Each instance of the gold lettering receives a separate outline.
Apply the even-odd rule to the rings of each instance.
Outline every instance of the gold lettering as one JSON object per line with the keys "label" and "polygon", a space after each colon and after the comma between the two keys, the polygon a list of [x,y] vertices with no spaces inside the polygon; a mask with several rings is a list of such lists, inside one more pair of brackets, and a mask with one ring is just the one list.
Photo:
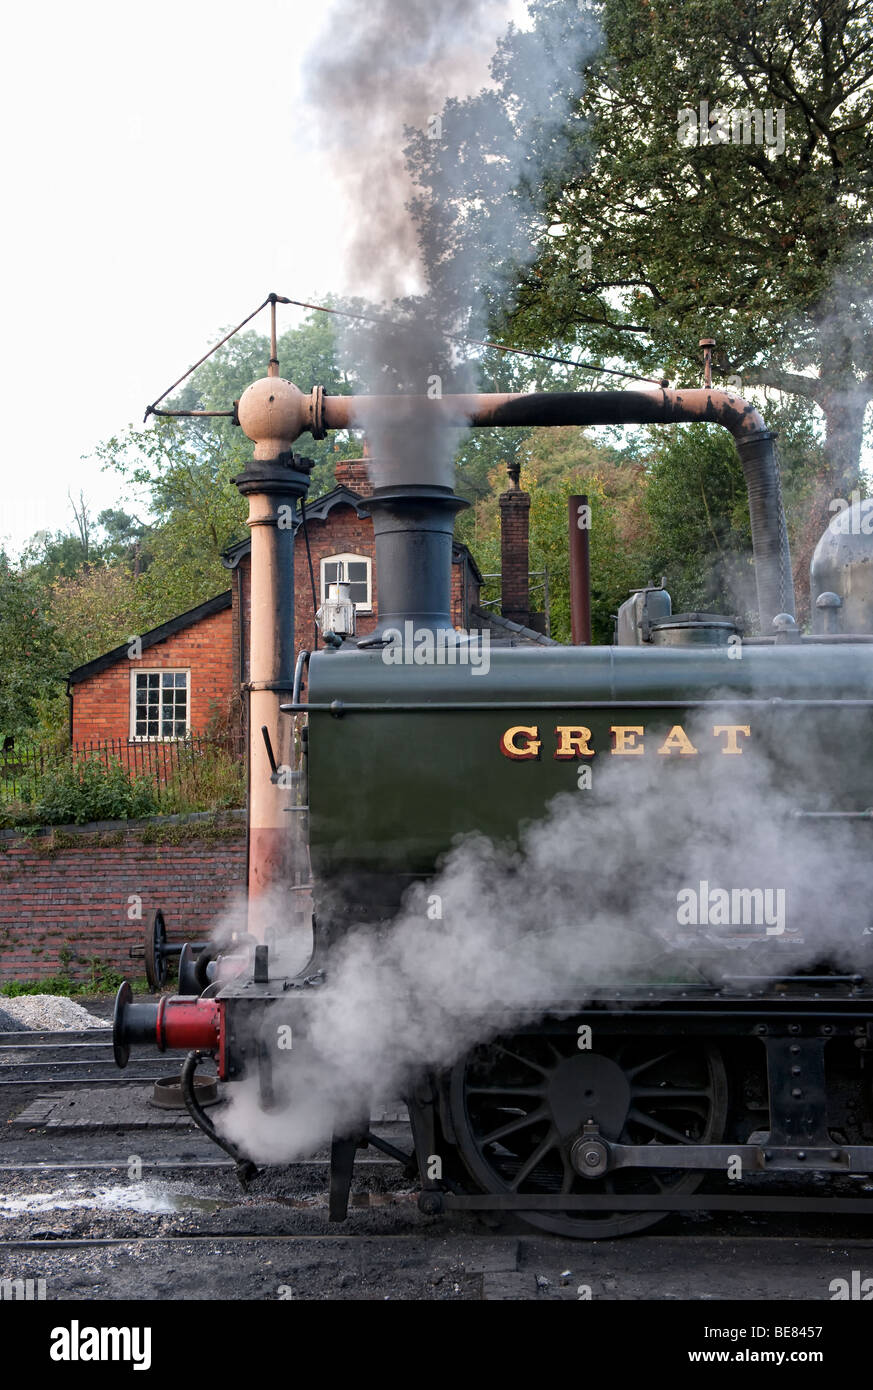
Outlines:
{"label": "gold lettering", "polygon": [[673,726],[662,745],[657,751],[659,755],[670,755],[676,751],[682,756],[695,755],[698,751],[690,741],[681,726]]}
{"label": "gold lettering", "polygon": [[[500,751],[507,757],[514,760],[538,759],[541,742],[538,738],[538,726],[513,726],[505,731],[500,740]],[[520,735],[525,739],[523,746],[519,746],[515,738]]]}
{"label": "gold lettering", "polygon": [[731,755],[742,755],[743,749],[738,744],[737,739],[739,734],[743,734],[746,738],[750,736],[750,725],[723,725],[713,727],[713,735],[717,737],[722,734],[727,734],[726,744],[721,748],[722,754]]}
{"label": "gold lettering", "polygon": [[557,749],[554,754],[554,759],[575,759],[581,757],[591,757],[595,756],[595,750],[588,745],[591,738],[591,730],[583,726],[557,726],[555,732],[559,740]]}
{"label": "gold lettering", "polygon": [[611,750],[612,754],[644,754],[644,747],[642,742],[637,743],[636,738],[642,739],[644,732],[643,726],[611,726],[611,731],[613,738],[613,746]]}

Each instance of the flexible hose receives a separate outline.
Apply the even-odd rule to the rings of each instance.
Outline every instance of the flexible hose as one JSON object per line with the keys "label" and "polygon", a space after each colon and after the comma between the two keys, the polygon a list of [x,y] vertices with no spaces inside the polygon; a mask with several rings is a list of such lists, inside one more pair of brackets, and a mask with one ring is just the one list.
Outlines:
{"label": "flexible hose", "polygon": [[199,1051],[193,1051],[187,1054],[181,1073],[181,1091],[187,1110],[193,1121],[206,1135],[214,1143],[229,1155],[235,1162],[238,1179],[244,1189],[259,1173],[257,1166],[250,1160],[243,1157],[235,1147],[221,1136],[197,1100],[194,1085],[194,1077],[198,1063],[204,1059],[204,1054]]}

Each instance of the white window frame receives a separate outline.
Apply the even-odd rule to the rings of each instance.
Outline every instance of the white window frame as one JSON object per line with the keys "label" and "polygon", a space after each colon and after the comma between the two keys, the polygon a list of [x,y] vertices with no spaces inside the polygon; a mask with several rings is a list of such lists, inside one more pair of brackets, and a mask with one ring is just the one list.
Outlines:
{"label": "white window frame", "polygon": [[[172,667],[136,667],[131,670],[129,705],[130,712],[129,731],[129,742],[168,742],[181,741],[191,734],[191,669]],[[137,735],[135,731],[136,727],[136,676],[146,676],[156,674],[160,676],[167,674],[186,676],[186,698],[185,717],[186,731],[184,735]]]}
{"label": "white window frame", "polygon": [[325,579],[325,565],[330,564],[352,562],[366,564],[367,602],[355,602],[356,611],[363,613],[372,612],[372,562],[369,556],[354,553],[344,552],[323,557],[320,561],[320,581],[321,603],[327,602],[327,583]]}

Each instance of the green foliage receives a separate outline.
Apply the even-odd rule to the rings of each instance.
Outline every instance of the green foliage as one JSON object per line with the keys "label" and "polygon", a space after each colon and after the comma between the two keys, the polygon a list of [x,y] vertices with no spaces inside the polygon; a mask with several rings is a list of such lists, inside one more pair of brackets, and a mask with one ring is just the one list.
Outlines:
{"label": "green foliage", "polygon": [[101,820],[125,820],[151,816],[223,811],[246,805],[246,764],[223,746],[208,744],[201,746],[179,746],[168,780],[159,786],[148,772],[131,772],[116,758],[93,754],[73,760],[61,750],[47,754],[43,770],[24,769],[13,785],[6,784],[5,803],[0,803],[0,827],[78,825]]}
{"label": "green foliage", "polygon": [[747,492],[740,463],[731,438],[720,428],[694,424],[656,435],[645,503],[654,531],[650,565],[653,576],[665,575],[675,611],[708,610],[749,615],[756,606]]}
{"label": "green foliage", "polygon": [[[646,570],[653,576],[665,575],[675,611],[706,610],[740,614],[751,628],[756,620],[757,599],[752,556],[747,487],[732,439],[722,429],[701,424],[647,432],[649,453],[645,505],[651,527],[652,542]],[[810,512],[810,503],[825,465],[820,442],[816,440],[808,403],[796,400],[764,409],[768,425],[779,433],[780,467],[791,549],[797,581],[799,619],[807,613],[809,558],[823,526]]]}
{"label": "green foliage", "polygon": [[141,634],[160,622],[132,572],[122,563],[92,568],[56,582],[51,591],[51,611],[70,656],[67,671],[111,649],[135,634]]}
{"label": "green foliage", "polygon": [[25,824],[49,825],[82,824],[93,821],[136,818],[155,814],[158,809],[158,800],[152,778],[144,774],[129,774],[116,757],[105,760],[95,753],[84,758],[63,759],[50,763],[44,771],[27,774],[19,786],[19,800],[0,807],[0,823],[9,826]]}
{"label": "green foliage", "polygon": [[58,694],[60,684],[69,668],[69,656],[61,636],[48,611],[48,596],[37,580],[24,571],[13,566],[5,553],[0,549],[0,736],[23,736],[37,721],[40,701],[49,700]]}
{"label": "green foliage", "polygon": [[246,800],[246,765],[244,760],[234,757],[223,748],[208,745],[202,749],[188,748],[183,750],[179,768],[161,790],[161,814],[181,814],[204,811],[217,811],[244,807]]}
{"label": "green foliage", "polygon": [[[87,962],[90,972],[88,978],[75,981],[69,974],[64,973],[32,981],[11,981],[0,984],[0,996],[9,998],[42,994],[70,997],[80,996],[111,995],[115,994],[124,977],[103,965],[96,956]],[[138,994],[151,993],[145,977],[130,980],[133,993]]]}
{"label": "green foliage", "polygon": [[639,586],[646,574],[649,535],[643,505],[646,483],[645,472],[639,464],[626,465],[595,446],[576,429],[536,430],[532,443],[530,467],[531,479],[531,569],[537,571],[548,567],[552,637],[568,643],[571,635],[569,588],[569,497],[574,494],[587,495],[591,509],[590,548],[592,637],[595,643],[610,643],[613,639],[613,615],[632,587]]}
{"label": "green foliage", "polygon": [[[548,569],[551,635],[558,641],[570,641],[569,568],[569,496],[587,494],[592,511],[590,538],[592,609],[592,633],[595,643],[611,643],[613,632],[612,616],[631,588],[646,581],[651,536],[643,502],[646,486],[646,471],[637,459],[626,463],[616,451],[593,442],[581,429],[569,428],[532,429],[520,444],[521,484],[530,494],[530,568],[534,573]],[[498,572],[501,567],[498,494],[508,486],[499,467],[491,474],[492,492],[468,513],[466,539],[483,573]],[[532,609],[542,607],[541,575],[532,580]],[[499,581],[489,581],[483,591],[483,599],[499,598]]]}
{"label": "green foliage", "polygon": [[147,543],[148,527],[123,510],[111,508],[100,512],[96,521],[103,533],[101,537],[93,528],[86,504],[82,498],[78,506],[74,506],[78,533],[58,531],[54,532],[42,531],[35,534],[23,549],[21,559],[22,568],[43,586],[49,586],[59,580],[66,579],[98,567],[124,562],[138,573],[146,568],[150,560]]}
{"label": "green foliage", "polygon": [[[143,574],[135,575],[127,566],[110,568],[114,592],[128,588],[122,606],[127,619],[113,646],[129,632],[142,632],[210,598],[229,586],[229,575],[220,562],[221,552],[245,530],[246,505],[231,480],[243,467],[250,452],[239,432],[231,442],[198,434],[179,421],[159,421],[151,428],[129,431],[98,446],[96,453],[106,468],[114,469],[129,487],[143,490],[142,506],[147,507],[154,519],[149,539],[151,562]],[[101,580],[83,576],[75,582],[88,602]]]}
{"label": "green foliage", "polygon": [[[269,338],[252,330],[239,334],[209,359],[162,408],[218,410],[230,409],[249,384],[265,375],[269,357]],[[313,384],[321,384],[330,395],[351,394],[353,381],[339,366],[336,319],[324,313],[312,313],[297,327],[279,335],[277,346],[281,375],[307,392]],[[224,419],[184,420],[180,426],[198,458],[218,454],[238,459],[236,471],[240,471],[243,460],[251,457],[251,444],[238,427]],[[321,441],[302,439],[296,448],[314,461],[310,494],[318,495],[334,486],[333,470],[338,459],[360,457],[360,443],[343,431]],[[243,507],[240,520],[246,515]]]}
{"label": "green foliage", "polygon": [[[873,260],[869,232],[873,210],[869,6],[853,0],[582,0],[531,0],[532,31],[509,30],[493,67],[495,86],[464,102],[449,101],[443,112],[444,140],[413,139],[409,166],[420,187],[424,240],[435,263],[501,269],[490,281],[495,332],[511,331],[514,344],[537,348],[576,344],[601,363],[617,357],[644,372],[691,383],[700,377],[699,338],[716,338],[716,365],[721,378],[740,376],[743,390],[761,384],[814,402],[825,418],[830,479],[841,492],[857,475],[865,408],[873,396]],[[752,108],[784,114],[784,149],[775,120],[768,144],[684,143],[680,112],[696,112],[704,99],[712,114]],[[524,175],[514,187],[505,183],[506,150],[526,151]],[[548,101],[540,89],[531,53],[545,52],[550,75]],[[560,133],[548,115],[566,101],[569,115]],[[592,18],[602,25],[603,43],[588,41]]]}

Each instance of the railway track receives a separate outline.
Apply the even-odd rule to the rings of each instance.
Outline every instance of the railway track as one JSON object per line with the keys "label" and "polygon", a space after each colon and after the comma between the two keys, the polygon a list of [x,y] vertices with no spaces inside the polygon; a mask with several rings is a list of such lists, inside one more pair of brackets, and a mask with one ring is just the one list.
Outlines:
{"label": "railway track", "polygon": [[[77,1031],[45,1032],[0,1032],[0,1091],[36,1086],[49,1089],[80,1087],[85,1081],[90,1086],[126,1086],[153,1083],[162,1077],[155,1074],[154,1059],[135,1060],[123,1074],[114,1064],[111,1031],[108,1027]],[[182,1053],[168,1053],[168,1063],[162,1074],[172,1069],[174,1061],[181,1065]]]}
{"label": "railway track", "polygon": [[[349,1221],[337,1229],[327,1225],[327,1154],[266,1171],[245,1193],[239,1188],[232,1161],[223,1157],[192,1127],[149,1109],[146,1098],[122,1102],[148,1118],[135,1130],[114,1119],[122,1105],[118,1082],[145,1090],[156,1080],[154,1063],[120,1078],[114,1067],[108,1029],[81,1032],[0,1034],[0,1273],[48,1279],[58,1297],[203,1297],[203,1281],[215,1297],[276,1298],[278,1288],[292,1288],[294,1298],[576,1299],[577,1280],[591,1285],[594,1298],[686,1298],[699,1282],[702,1297],[827,1298],[828,1281],[847,1261],[873,1277],[873,1229],[853,1215],[861,1204],[828,1206],[821,1193],[821,1210],[773,1218],[766,1198],[751,1200],[744,1216],[719,1210],[717,1195],[674,1217],[666,1235],[644,1236],[644,1259],[637,1242],[582,1243],[515,1232],[513,1221],[474,1211],[447,1211],[442,1218],[427,1218],[397,1164],[371,1149],[358,1155]],[[92,1114],[105,1114],[105,1122],[44,1128],[15,1121],[40,1096],[66,1107],[69,1089],[93,1093]],[[384,1127],[402,1148],[409,1146],[401,1121]],[[182,1061],[178,1054],[165,1058],[164,1077]],[[139,1180],[130,1180],[131,1154],[137,1155]],[[178,1280],[187,1280],[195,1292],[178,1295]],[[737,1261],[746,1271],[746,1286],[737,1276]],[[233,1260],[216,1258],[235,1248]],[[701,1221],[713,1235],[701,1236]]]}

